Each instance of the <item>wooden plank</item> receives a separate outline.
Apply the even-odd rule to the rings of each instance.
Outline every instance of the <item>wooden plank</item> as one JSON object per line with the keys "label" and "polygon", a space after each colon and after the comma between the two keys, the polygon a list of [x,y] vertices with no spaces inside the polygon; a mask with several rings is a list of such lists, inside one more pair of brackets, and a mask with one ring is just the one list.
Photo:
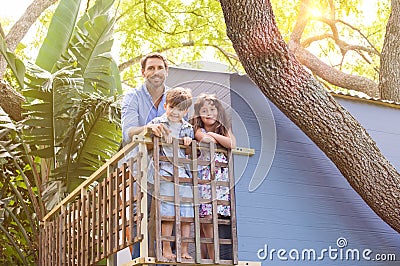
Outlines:
{"label": "wooden plank", "polygon": [[107,240],[108,232],[107,228],[107,224],[108,216],[107,218],[108,213],[107,208],[107,200],[108,190],[107,192],[108,186],[108,179],[106,176],[103,181],[103,195],[102,199],[103,203],[102,210],[103,214],[102,219],[102,239],[103,237],[102,246],[101,259],[107,258],[106,257],[108,245]]}
{"label": "wooden plank", "polygon": [[87,246],[85,246],[86,225],[86,220],[87,216],[86,209],[86,191],[87,190],[83,189],[81,191],[81,197],[82,205],[81,203],[80,228],[80,240],[79,238],[80,244],[80,249],[79,247],[80,254],[81,258],[80,256],[81,265],[86,265],[85,260],[85,253]]}
{"label": "wooden plank", "polygon": [[211,187],[212,209],[213,228],[214,248],[214,263],[219,264],[220,260],[219,236],[218,227],[218,214],[217,209],[218,211],[217,204],[216,183],[216,179],[215,175],[216,171],[215,160],[215,146],[213,142],[209,142],[210,152],[210,161]]}
{"label": "wooden plank", "polygon": [[122,224],[122,239],[120,249],[121,247],[121,249],[127,245],[126,237],[127,221],[126,208],[127,210],[127,197],[126,192],[128,188],[128,183],[130,171],[129,170],[126,163],[123,164],[122,181],[122,210],[121,214]]}
{"label": "wooden plank", "polygon": [[198,162],[197,149],[197,144],[196,140],[193,140],[191,146],[191,152],[192,166],[191,164],[193,183],[193,193],[194,215],[194,225],[195,247],[195,262],[197,263],[201,263],[202,258],[201,257],[201,248],[200,227],[201,227],[199,217],[199,192],[198,185],[199,181],[198,176],[198,167],[197,160]]}
{"label": "wooden plank", "polygon": [[55,219],[56,223],[56,228],[55,233],[57,237],[56,236],[55,249],[55,255],[56,257],[55,262],[57,265],[61,265],[61,259],[62,253],[61,255],[62,246],[61,242],[62,236],[62,225],[61,227],[62,220],[62,216],[61,214]]}
{"label": "wooden plank", "polygon": [[81,261],[81,254],[82,246],[81,242],[82,236],[81,232],[82,228],[81,219],[81,206],[82,204],[81,199],[78,199],[77,202],[77,210],[75,219],[76,227],[76,234],[75,232],[76,238],[76,244],[77,242],[76,249],[76,260],[80,265]]}
{"label": "wooden plank", "polygon": [[90,239],[94,232],[93,223],[91,223],[92,215],[90,205],[91,200],[91,196],[93,192],[94,191],[90,191],[86,193],[86,203],[85,212],[87,213],[86,217],[85,228],[84,247],[85,252],[84,254],[85,260],[84,258],[85,265],[89,265],[90,263],[91,251],[93,248],[91,245],[91,239]]}
{"label": "wooden plank", "polygon": [[[143,220],[142,207],[143,197],[144,193],[142,191],[143,173],[144,175],[142,164],[144,159],[144,155],[148,156],[147,155],[147,153],[145,154],[141,151],[139,151],[137,163],[137,182],[135,187],[136,193],[138,200],[136,204],[137,211],[134,219],[136,224],[136,238],[140,239],[141,240],[142,239],[144,235],[142,233],[142,218]],[[144,162],[147,163],[147,160]],[[146,205],[147,207],[147,202]]]}
{"label": "wooden plank", "polygon": [[156,243],[155,248],[156,250],[155,255],[158,260],[161,260],[162,256],[162,244],[161,239],[162,233],[162,229],[160,209],[160,161],[159,163],[160,148],[159,144],[160,144],[159,138],[154,138],[153,158],[154,162],[154,193],[152,205],[154,205],[153,209],[154,207],[155,239]]}
{"label": "wooden plank", "polygon": [[119,243],[119,215],[121,206],[119,203],[120,191],[120,187],[122,175],[122,172],[120,168],[118,168],[114,170],[115,177],[113,181],[113,206],[114,208],[113,213],[114,219],[113,217],[114,229],[114,243],[112,251],[112,253],[116,253],[118,251]]}
{"label": "wooden plank", "polygon": [[66,226],[66,254],[66,265],[69,265],[69,263],[71,256],[71,211],[70,206],[65,206],[66,210],[65,212],[66,216],[67,223]]}
{"label": "wooden plank", "polygon": [[178,141],[177,139],[173,139],[173,161],[172,159],[173,164],[174,186],[174,194],[175,216],[175,239],[176,262],[180,262],[182,261],[182,257],[181,244],[180,246],[181,240],[181,232],[180,207],[179,186],[179,179],[178,158],[179,160],[178,154],[179,148]]}
{"label": "wooden plank", "polygon": [[255,149],[251,148],[237,147],[231,150],[232,155],[233,154],[247,156],[251,156],[255,154]]}
{"label": "wooden plank", "polygon": [[106,257],[108,258],[111,253],[113,248],[112,244],[113,236],[113,204],[112,206],[113,193],[112,171],[113,170],[109,166],[107,177],[107,193],[108,197],[107,212],[107,248],[105,254]]}
{"label": "wooden plank", "polygon": [[70,262],[71,265],[74,265],[74,259],[76,256],[76,249],[77,249],[75,244],[76,242],[76,225],[75,221],[76,213],[75,214],[76,208],[76,202],[72,203],[72,208],[71,223],[72,227],[71,236],[72,246]]}
{"label": "wooden plank", "polygon": [[98,185],[93,188],[92,193],[92,231],[91,229],[92,234],[91,253],[89,262],[91,266],[96,260],[97,256],[97,252],[96,239],[99,239],[98,221],[98,216],[97,216],[100,210],[100,207],[98,203],[99,201],[99,190],[100,184],[96,184]]}
{"label": "wooden plank", "polygon": [[[133,181],[136,181],[136,177],[134,175],[133,168],[134,162],[133,158],[130,158],[129,160],[130,178],[128,179],[129,187],[129,193],[128,198],[129,202],[128,207],[129,205],[129,227],[128,242],[130,245],[133,241],[135,235],[134,228],[134,221],[135,213],[134,215],[135,201],[135,194],[134,185],[136,185],[137,184]],[[132,254],[132,249],[130,249],[130,250]],[[137,202],[136,205],[137,207]]]}
{"label": "wooden plank", "polygon": [[104,182],[100,182],[98,186],[97,187],[97,192],[98,194],[97,199],[98,197],[96,204],[98,205],[97,212],[96,227],[97,225],[97,237],[96,246],[97,250],[96,252],[95,261],[100,261],[101,256],[102,238],[102,226],[101,222],[103,206],[102,196],[103,194],[103,188]]}
{"label": "wooden plank", "polygon": [[[209,259],[204,259],[202,264],[207,264],[207,266],[229,265],[234,266],[262,266],[261,262],[255,261],[239,261],[238,264],[234,265],[231,260],[221,260],[221,264],[215,264]],[[153,257],[142,257],[135,259],[125,263],[120,266],[130,266],[143,265],[147,265],[160,264],[160,261]],[[194,263],[189,263],[183,262],[178,265],[185,266],[192,266],[193,264]],[[167,264],[172,265],[177,263],[175,262],[162,262],[162,264]]]}
{"label": "wooden plank", "polygon": [[231,202],[230,200],[231,218],[231,235],[233,244],[232,247],[232,256],[233,264],[237,264],[238,262],[238,249],[237,228],[236,210],[235,191],[235,186],[234,169],[233,156],[231,152],[228,152],[228,158],[229,162],[228,175],[230,184],[229,189],[230,187],[230,194]]}
{"label": "wooden plank", "polygon": [[147,174],[147,167],[148,163],[147,158],[147,148],[145,143],[139,143],[139,150],[142,154],[141,162],[137,164],[140,166],[141,184],[140,182],[141,198],[141,207],[140,205],[141,220],[138,220],[138,224],[140,224],[140,233],[142,240],[140,243],[140,255],[144,257],[148,257],[148,247],[149,245],[147,228],[148,230],[148,212],[147,207],[148,197],[147,193],[148,189],[147,184],[148,179]]}
{"label": "wooden plank", "polygon": [[68,249],[67,240],[67,233],[69,229],[67,226],[67,221],[66,208],[64,205],[61,209],[62,225],[62,231],[61,246],[62,244],[61,252],[61,256],[60,265],[66,265],[67,260],[67,251],[68,253],[67,247]]}
{"label": "wooden plank", "polygon": [[50,232],[49,236],[51,236],[52,240],[51,238],[49,248],[50,258],[50,262],[51,264],[55,264],[55,243],[53,236],[54,238],[55,232],[55,225],[54,221],[49,222]]}
{"label": "wooden plank", "polygon": [[45,221],[48,219],[61,209],[61,206],[65,205],[72,200],[78,196],[82,188],[86,188],[94,182],[98,180],[108,169],[108,167],[115,164],[122,158],[137,146],[140,139],[139,137],[137,141],[133,141],[127,145],[111,158],[97,170],[87,179],[81,184],[72,192],[55,207],[42,219]]}

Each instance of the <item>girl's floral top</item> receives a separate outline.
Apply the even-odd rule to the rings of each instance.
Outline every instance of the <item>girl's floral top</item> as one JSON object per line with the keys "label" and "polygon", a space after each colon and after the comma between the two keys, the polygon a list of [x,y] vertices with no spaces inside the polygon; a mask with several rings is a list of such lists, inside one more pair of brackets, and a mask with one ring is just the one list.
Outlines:
{"label": "girl's floral top", "polygon": [[[230,201],[229,187],[223,186],[216,186],[216,190],[217,200]],[[228,168],[216,166],[215,175],[215,179],[218,181],[229,181]],[[211,185],[207,184],[199,184],[199,196],[204,199],[211,199]],[[210,180],[211,178],[210,166],[199,166],[199,180]],[[200,205],[200,216],[203,217],[212,214],[212,204],[206,203]],[[222,205],[217,205],[217,213],[223,216],[230,216],[230,206]],[[218,152],[215,155],[215,162],[227,163],[228,161],[224,153]],[[205,160],[210,160],[210,154],[208,153],[204,154],[204,151],[198,159]],[[204,132],[207,132],[203,129],[200,129]]]}

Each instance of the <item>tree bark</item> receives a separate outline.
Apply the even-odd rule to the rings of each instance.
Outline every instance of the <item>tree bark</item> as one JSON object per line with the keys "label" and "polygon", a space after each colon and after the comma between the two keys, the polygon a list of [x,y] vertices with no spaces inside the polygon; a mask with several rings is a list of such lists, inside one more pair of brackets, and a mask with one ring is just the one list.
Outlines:
{"label": "tree bark", "polygon": [[[12,27],[8,33],[5,37],[7,47],[9,51],[14,52],[17,46],[28,32],[30,28],[33,24],[38,18],[50,5],[54,4],[58,0],[34,0],[29,6],[21,17]],[[7,64],[4,58],[0,55],[0,88],[2,97],[0,99],[0,105],[6,113],[10,114],[10,117],[17,121],[22,120],[21,104],[24,100],[23,96],[11,87],[7,85],[2,82],[2,78],[6,70]]]}
{"label": "tree bark", "polygon": [[[333,85],[347,89],[362,92],[372,97],[379,97],[378,84],[370,79],[345,73],[330,66],[308,51],[301,45],[301,37],[309,20],[309,16],[307,10],[310,5],[310,0],[301,0],[300,3],[298,17],[289,41],[288,46],[290,50],[302,64],[312,71],[315,75]],[[332,13],[331,15],[334,20],[335,13],[333,4],[331,6]],[[338,36],[336,36],[336,41],[340,42]],[[338,35],[333,33],[333,36]],[[332,24],[332,28],[334,28]]]}
{"label": "tree bark", "polygon": [[395,101],[400,103],[400,41],[399,43],[400,35],[400,0],[392,0],[391,3],[392,10],[387,24],[383,48],[382,49],[380,64],[380,72],[379,89],[380,95],[382,99]]}
{"label": "tree bark", "polygon": [[357,91],[365,93],[369,96],[377,98],[379,97],[378,84],[371,80],[363,77],[349,74],[345,73],[330,66],[296,43],[291,42],[289,45],[291,52],[293,52],[301,64],[302,64],[312,71],[314,74],[333,85],[343,88]]}
{"label": "tree bark", "polygon": [[13,120],[18,121],[22,120],[23,119],[22,115],[22,111],[21,104],[25,101],[24,97],[11,88],[9,85],[0,80],[0,106]]}
{"label": "tree bark", "polygon": [[248,75],[268,98],[312,140],[332,161],[354,189],[375,212],[396,231],[400,232],[400,175],[392,165],[387,161],[366,131],[355,118],[340,105],[333,98],[304,68],[289,50],[277,28],[270,1],[260,0],[220,0],[227,28],[227,33]]}

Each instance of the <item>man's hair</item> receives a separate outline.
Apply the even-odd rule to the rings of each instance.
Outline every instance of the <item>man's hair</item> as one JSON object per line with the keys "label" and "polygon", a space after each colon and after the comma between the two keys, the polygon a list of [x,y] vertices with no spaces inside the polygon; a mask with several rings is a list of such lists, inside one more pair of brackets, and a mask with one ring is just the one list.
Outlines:
{"label": "man's hair", "polygon": [[145,69],[147,61],[150,58],[157,58],[163,61],[166,71],[168,68],[168,64],[167,60],[162,54],[155,52],[153,53],[148,54],[141,58],[140,65],[141,63],[141,69]]}
{"label": "man's hair", "polygon": [[177,107],[181,110],[187,110],[192,104],[192,95],[191,90],[186,88],[181,87],[177,87],[166,91],[166,104],[173,108]]}

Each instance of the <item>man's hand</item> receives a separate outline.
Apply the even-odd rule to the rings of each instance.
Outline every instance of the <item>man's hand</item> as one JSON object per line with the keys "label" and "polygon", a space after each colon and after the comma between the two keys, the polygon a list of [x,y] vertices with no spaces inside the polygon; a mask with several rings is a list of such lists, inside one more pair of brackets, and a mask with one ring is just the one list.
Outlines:
{"label": "man's hand", "polygon": [[169,135],[170,131],[165,125],[161,124],[147,124],[146,126],[151,132],[152,133],[156,136],[161,137]]}
{"label": "man's hand", "polygon": [[185,146],[189,146],[191,144],[192,140],[192,138],[188,137],[183,137],[183,141]]}

